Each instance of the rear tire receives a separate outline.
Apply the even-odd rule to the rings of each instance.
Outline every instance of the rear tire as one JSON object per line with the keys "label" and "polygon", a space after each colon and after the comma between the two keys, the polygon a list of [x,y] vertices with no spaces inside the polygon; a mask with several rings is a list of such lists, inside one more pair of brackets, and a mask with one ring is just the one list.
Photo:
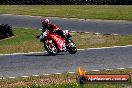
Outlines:
{"label": "rear tire", "polygon": [[52,47],[49,43],[48,40],[45,40],[44,43],[44,47],[49,54],[53,56],[55,56],[57,53],[57,47],[56,43],[52,40]]}
{"label": "rear tire", "polygon": [[68,52],[71,54],[75,54],[77,52],[77,48],[75,44],[72,39],[68,39],[68,45],[67,49],[68,47]]}

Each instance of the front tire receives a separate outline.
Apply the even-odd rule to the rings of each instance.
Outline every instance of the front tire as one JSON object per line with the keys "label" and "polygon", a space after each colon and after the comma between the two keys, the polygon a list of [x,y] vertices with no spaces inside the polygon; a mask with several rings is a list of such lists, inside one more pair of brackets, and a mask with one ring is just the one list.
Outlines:
{"label": "front tire", "polygon": [[75,54],[77,52],[77,48],[75,44],[72,39],[68,39],[68,45],[67,49],[68,47],[68,52],[71,54]]}
{"label": "front tire", "polygon": [[57,47],[55,42],[53,41],[52,40],[52,45],[48,42],[51,40],[45,40],[44,43],[44,47],[49,54],[53,56],[55,56],[57,53]]}

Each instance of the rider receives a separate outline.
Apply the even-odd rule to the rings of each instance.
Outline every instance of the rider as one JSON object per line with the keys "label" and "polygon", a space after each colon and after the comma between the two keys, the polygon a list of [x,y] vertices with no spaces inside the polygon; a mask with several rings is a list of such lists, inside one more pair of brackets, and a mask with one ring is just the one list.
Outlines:
{"label": "rider", "polygon": [[45,18],[47,19],[44,18],[42,21],[42,25],[43,29],[42,27],[42,32],[46,32],[44,31],[48,30],[52,33],[55,33],[65,39],[65,40],[67,44],[67,39],[62,30],[60,30],[58,26],[54,24],[51,24],[49,20],[50,19]]}

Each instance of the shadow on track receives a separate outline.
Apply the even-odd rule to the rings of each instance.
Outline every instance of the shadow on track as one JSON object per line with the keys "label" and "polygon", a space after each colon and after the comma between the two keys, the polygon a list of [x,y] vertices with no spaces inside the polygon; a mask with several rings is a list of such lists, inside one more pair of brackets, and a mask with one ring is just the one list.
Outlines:
{"label": "shadow on track", "polygon": [[[49,54],[26,54],[28,55],[24,55],[27,56],[53,56]],[[55,56],[60,55],[65,55],[63,54],[58,54]]]}

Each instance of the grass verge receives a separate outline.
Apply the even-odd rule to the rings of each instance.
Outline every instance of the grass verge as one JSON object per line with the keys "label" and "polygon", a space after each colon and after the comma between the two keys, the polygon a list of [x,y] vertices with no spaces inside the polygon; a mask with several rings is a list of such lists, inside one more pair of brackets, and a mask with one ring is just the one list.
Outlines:
{"label": "grass verge", "polygon": [[[76,83],[76,79],[78,75],[78,73],[71,74],[69,73],[64,73],[61,75],[52,74],[47,76],[32,77],[32,76],[27,78],[23,78],[19,77],[15,79],[4,79],[0,80],[0,88],[127,88],[128,86],[132,86],[132,83],[124,84],[87,84],[83,85],[83,86]],[[132,72],[132,69],[123,69],[125,70],[117,69],[113,69],[115,70],[108,70],[110,71],[103,70],[98,72],[94,72],[90,71],[86,73],[88,74],[127,74]]]}
{"label": "grass verge", "polygon": [[[13,36],[13,37],[2,40],[0,40],[0,51],[1,55],[3,53],[19,53],[36,52],[40,52],[44,51],[43,44],[44,43],[42,43],[37,39],[36,38],[37,35],[41,33],[41,31],[39,30],[29,29],[19,28],[15,28],[13,29],[15,36]],[[97,35],[94,33],[71,33],[73,37],[72,38],[75,42],[78,48],[91,48],[104,47],[117,46],[132,45],[132,36],[130,35],[126,36],[128,35],[121,36],[123,35],[105,35],[101,34]]]}
{"label": "grass verge", "polygon": [[70,17],[75,18],[92,19],[100,19],[117,20],[132,20],[132,7],[131,5],[127,6],[129,5],[0,5],[0,14],[9,14],[26,15],[42,16],[46,17],[44,16],[59,17],[65,17],[69,18]]}

